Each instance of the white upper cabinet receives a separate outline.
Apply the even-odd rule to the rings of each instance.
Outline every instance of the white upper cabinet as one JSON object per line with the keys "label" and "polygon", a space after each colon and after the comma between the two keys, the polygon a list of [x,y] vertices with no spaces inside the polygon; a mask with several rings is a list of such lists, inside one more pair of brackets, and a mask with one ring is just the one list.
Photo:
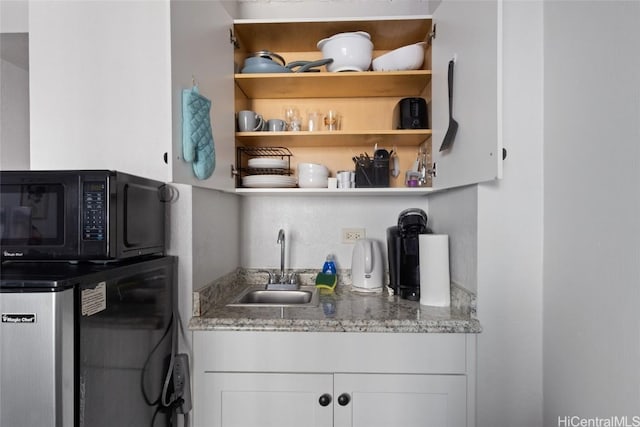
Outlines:
{"label": "white upper cabinet", "polygon": [[[433,182],[434,189],[449,188],[502,178],[502,142],[501,131],[502,109],[501,100],[502,74],[502,0],[483,1],[443,0],[432,15],[436,30],[432,48],[432,151],[437,170]],[[439,151],[449,124],[448,78],[448,62],[455,58],[453,78],[453,117],[459,124],[452,149],[443,152]]]}
{"label": "white upper cabinet", "polygon": [[[120,2],[97,0],[98,1],[29,2],[31,169],[116,169],[163,181],[185,183],[207,187],[224,189],[233,187],[228,165],[234,161],[233,138],[233,66],[228,60],[218,61],[218,55],[232,56],[232,45],[221,43],[230,26],[230,18],[217,1],[164,1]],[[182,133],[181,90],[191,88],[192,78],[196,80],[202,94],[212,100],[211,118],[213,126],[217,166],[213,176],[201,182],[194,177],[191,164],[182,161]]]}
{"label": "white upper cabinet", "polygon": [[116,169],[165,181],[171,178],[163,158],[170,146],[171,133],[169,4],[165,2],[127,2],[95,1],[41,2],[29,2],[30,58],[30,79],[31,169]]}

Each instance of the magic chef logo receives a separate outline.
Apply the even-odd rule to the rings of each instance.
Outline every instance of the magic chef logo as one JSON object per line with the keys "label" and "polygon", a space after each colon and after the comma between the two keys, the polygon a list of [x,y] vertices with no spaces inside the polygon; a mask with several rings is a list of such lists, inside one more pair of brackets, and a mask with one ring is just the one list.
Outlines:
{"label": "magic chef logo", "polygon": [[3,256],[8,257],[20,257],[24,256],[24,253],[22,252],[10,252],[6,250],[3,251]]}
{"label": "magic chef logo", "polygon": [[18,324],[18,323],[22,324],[27,323],[36,323],[36,313],[28,314],[14,314],[2,313],[1,320],[2,323],[13,323]]}

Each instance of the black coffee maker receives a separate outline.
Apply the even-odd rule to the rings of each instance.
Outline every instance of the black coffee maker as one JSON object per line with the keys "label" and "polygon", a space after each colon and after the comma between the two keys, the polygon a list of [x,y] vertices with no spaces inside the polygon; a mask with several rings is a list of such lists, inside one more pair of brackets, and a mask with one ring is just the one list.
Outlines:
{"label": "black coffee maker", "polygon": [[423,210],[416,208],[411,208],[403,211],[399,214],[397,226],[387,228],[387,243],[389,267],[389,276],[390,286],[400,298],[416,301],[420,300],[419,235],[431,233],[427,226],[427,215]]}

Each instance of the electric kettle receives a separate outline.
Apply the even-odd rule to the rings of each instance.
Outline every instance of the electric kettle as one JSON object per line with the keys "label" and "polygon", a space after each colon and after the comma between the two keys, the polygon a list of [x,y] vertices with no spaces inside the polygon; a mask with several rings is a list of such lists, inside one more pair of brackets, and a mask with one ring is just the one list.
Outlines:
{"label": "electric kettle", "polygon": [[381,292],[383,288],[383,265],[382,252],[377,241],[370,239],[361,239],[356,241],[352,255],[352,266],[351,270],[352,280],[352,285],[355,290],[365,292]]}

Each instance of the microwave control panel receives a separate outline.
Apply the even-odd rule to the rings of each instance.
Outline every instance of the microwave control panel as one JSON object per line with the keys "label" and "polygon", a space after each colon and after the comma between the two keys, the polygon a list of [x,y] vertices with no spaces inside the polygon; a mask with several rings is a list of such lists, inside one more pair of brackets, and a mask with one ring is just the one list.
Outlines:
{"label": "microwave control panel", "polygon": [[83,189],[83,240],[90,241],[104,241],[106,238],[106,182],[85,182]]}

